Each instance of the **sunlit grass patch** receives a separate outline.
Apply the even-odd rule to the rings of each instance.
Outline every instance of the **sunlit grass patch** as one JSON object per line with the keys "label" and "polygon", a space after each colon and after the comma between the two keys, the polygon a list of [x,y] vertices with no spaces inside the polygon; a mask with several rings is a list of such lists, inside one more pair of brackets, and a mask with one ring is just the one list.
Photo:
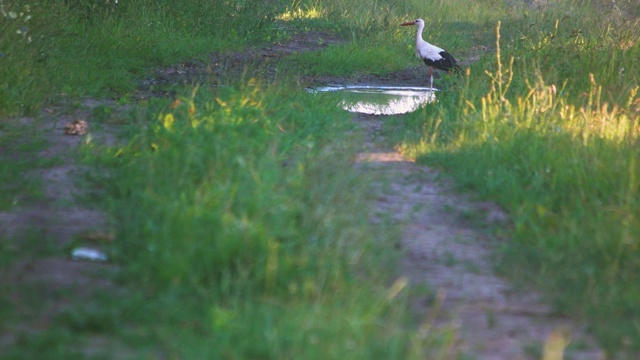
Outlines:
{"label": "sunlit grass patch", "polygon": [[277,16],[276,19],[286,21],[297,19],[316,19],[321,18],[326,16],[326,11],[320,7],[316,5],[316,6],[303,7],[299,7],[294,9],[290,9],[287,11]]}
{"label": "sunlit grass patch", "polygon": [[[509,210],[513,221],[513,241],[505,244],[501,267],[507,273],[534,282],[547,292],[561,311],[589,321],[604,348],[611,353],[640,347],[640,334],[634,321],[640,314],[633,304],[640,291],[634,279],[640,254],[636,239],[640,237],[640,221],[635,214],[640,213],[638,147],[640,137],[637,78],[626,70],[637,75],[639,63],[630,56],[638,51],[637,44],[619,53],[619,42],[601,39],[603,26],[577,34],[560,30],[563,26],[578,27],[580,23],[563,24],[556,20],[544,36],[532,26],[533,34],[522,32],[519,40],[537,38],[534,46],[529,42],[508,45],[513,37],[498,33],[495,55],[470,68],[467,77],[456,82],[448,94],[439,94],[439,101],[427,107],[422,113],[409,116],[405,125],[409,130],[403,149],[419,159],[447,169],[462,187],[499,202]],[[580,54],[602,46],[596,54],[625,60],[603,59],[597,66]],[[553,53],[557,42],[565,42],[574,37],[573,46],[563,48],[560,58],[544,55]],[[615,29],[606,26],[609,39],[614,39],[634,24],[627,24]],[[572,59],[572,68],[566,67],[568,59]]]}

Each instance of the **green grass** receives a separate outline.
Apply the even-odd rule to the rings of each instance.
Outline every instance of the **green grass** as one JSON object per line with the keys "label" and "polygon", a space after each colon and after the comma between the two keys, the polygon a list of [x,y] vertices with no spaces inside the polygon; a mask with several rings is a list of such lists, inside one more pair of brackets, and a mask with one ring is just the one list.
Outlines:
{"label": "green grass", "polygon": [[[367,74],[382,75],[401,70],[409,66],[423,66],[415,57],[415,28],[401,28],[398,24],[424,16],[426,23],[425,38],[434,43],[443,46],[457,55],[471,53],[474,44],[491,37],[478,31],[482,24],[497,18],[491,7],[472,3],[473,12],[455,13],[453,7],[446,2],[407,4],[400,5],[392,1],[363,2],[323,1],[314,3],[313,13],[327,14],[321,19],[300,19],[297,26],[308,27],[313,24],[322,28],[330,28],[348,42],[329,46],[325,51],[301,53],[287,60],[297,71],[311,75],[329,75],[345,77],[354,77]],[[440,18],[428,14],[447,11],[451,22],[445,22]]]}
{"label": "green grass", "polygon": [[48,0],[36,3],[19,0],[2,2],[0,15],[0,115],[29,114],[38,111],[43,104],[79,96],[123,97],[131,94],[152,68],[202,56],[210,52],[260,43],[278,34],[279,30],[273,26],[273,19],[285,6],[277,2],[266,4],[259,1],[235,1],[232,7],[225,3],[196,0],[185,2],[162,1],[150,2],[140,0],[113,2]]}
{"label": "green grass", "polygon": [[55,164],[60,159],[42,158],[32,155],[43,150],[48,144],[44,138],[42,133],[35,124],[21,125],[13,122],[0,123],[0,211],[10,209],[32,201],[42,199],[41,185],[38,180],[25,175],[30,171]]}
{"label": "green grass", "polygon": [[[35,353],[48,352],[53,358],[80,357],[96,337],[107,336],[109,344],[122,343],[124,347],[97,353],[108,357],[132,351],[136,357],[159,353],[170,357],[253,358],[421,358],[427,339],[411,332],[405,302],[408,291],[401,286],[390,294],[387,288],[396,275],[390,265],[397,254],[392,248],[388,229],[369,229],[366,194],[368,180],[354,173],[350,160],[353,151],[345,134],[352,131],[349,115],[341,112],[328,100],[287,85],[267,86],[254,80],[234,81],[213,91],[204,87],[182,97],[179,106],[172,99],[150,100],[146,117],[133,110],[130,119],[121,121],[124,145],[105,149],[88,143],[84,152],[87,161],[102,168],[90,175],[92,197],[102,191],[101,202],[111,214],[118,234],[108,256],[122,268],[119,292],[93,297],[85,304],[76,302],[55,317],[52,325],[60,331],[53,335],[46,326],[31,337],[19,338],[4,354],[11,357],[33,357]],[[54,16],[50,22],[43,22],[45,8],[31,8],[32,40],[17,44],[3,55],[9,73],[20,67],[18,54],[37,60],[26,68],[32,74],[4,87],[2,114],[33,113],[44,103],[85,95],[127,97],[152,67],[269,39],[287,39],[288,32],[267,22],[277,13],[278,6],[265,7],[257,2],[238,2],[235,7],[216,7],[216,3],[128,2],[121,6],[68,1],[47,3]],[[97,107],[92,114],[99,124],[112,118],[108,107]],[[20,296],[39,298],[26,288],[17,291]],[[9,324],[22,319],[5,315],[2,323]],[[9,19],[1,25],[10,29],[16,23]],[[296,22],[291,26],[303,28],[309,24]],[[244,21],[250,11],[252,22]],[[28,312],[38,314],[37,306]],[[254,4],[263,12],[255,13]]]}
{"label": "green grass", "polygon": [[636,303],[640,296],[636,275],[639,263],[637,240],[640,236],[639,166],[638,87],[640,70],[637,20],[617,18],[615,23],[599,21],[616,16],[592,3],[565,2],[545,11],[520,17],[506,16],[500,30],[500,43],[495,42],[494,51],[471,66],[469,75],[442,84],[449,91],[440,94],[438,102],[402,120],[404,129],[395,133],[405,151],[422,161],[446,169],[457,181],[461,189],[471,190],[479,196],[497,201],[507,209],[513,218],[512,240],[504,245],[500,268],[515,280],[536,283],[564,313],[586,320],[604,348],[610,353],[640,349],[639,312]]}
{"label": "green grass", "polygon": [[[409,331],[405,302],[407,291],[389,296],[387,288],[395,276],[390,267],[396,256],[388,230],[369,227],[366,194],[368,180],[355,172],[350,161],[354,149],[346,138],[353,129],[349,114],[341,112],[330,99],[285,86],[269,87],[253,80],[212,91],[200,87],[178,102],[161,101],[150,103],[146,126],[136,127],[127,145],[110,149],[96,148],[101,164],[109,169],[109,179],[93,179],[99,187],[105,187],[118,232],[110,256],[123,267],[124,283],[142,287],[147,296],[167,305],[146,305],[140,311],[154,320],[152,339],[164,347],[162,351],[179,357],[246,358],[410,358],[419,354],[426,341]],[[181,324],[181,335],[176,336],[175,323]]]}
{"label": "green grass", "polygon": [[[203,0],[179,2],[133,0],[119,3],[49,0],[25,7],[26,1],[4,1],[0,30],[0,116],[35,113],[44,105],[85,96],[131,99],[140,82],[157,68],[186,59],[206,60],[207,53],[288,40],[300,31],[319,30],[346,40],[319,52],[301,53],[278,63],[283,73],[265,85],[254,79],[222,78],[217,87],[172,88],[181,99],[155,99],[134,106],[128,119],[116,121],[122,128],[122,145],[104,149],[91,142],[83,152],[86,162],[101,169],[91,174],[92,193],[109,212],[118,234],[108,254],[123,270],[117,280],[122,293],[102,294],[87,304],[76,304],[53,320],[57,333],[46,331],[19,341],[9,355],[26,359],[45,351],[60,358],[83,357],[70,345],[103,336],[122,345],[111,352],[133,351],[133,357],[206,358],[422,358],[427,350],[446,359],[452,334],[422,334],[414,330],[406,310],[407,289],[391,297],[389,287],[394,278],[393,232],[383,226],[371,228],[366,214],[368,180],[353,172],[350,162],[353,137],[350,116],[339,111],[330,97],[308,94],[296,86],[298,74],[344,76],[380,74],[422,64],[414,56],[414,31],[397,25],[421,16],[427,23],[426,39],[451,51],[469,70],[468,75],[436,80],[443,89],[435,104],[391,122],[398,147],[419,160],[446,169],[462,188],[501,203],[513,218],[512,239],[504,243],[500,269],[515,280],[537,285],[562,312],[586,321],[608,353],[640,349],[637,275],[639,226],[638,134],[640,57],[638,7],[632,0],[617,0],[618,12],[609,1],[560,0],[539,11],[517,1],[357,1],[233,2],[234,6]],[[0,164],[0,188],[33,194],[38,192],[12,174],[47,164],[14,162],[4,155]],[[15,149],[23,143],[2,123],[1,149]],[[92,112],[98,123],[112,122],[112,108],[102,106]],[[4,210],[14,197],[2,195]],[[499,45],[494,35],[499,20],[501,37]],[[24,150],[35,154],[37,145]],[[3,322],[14,319],[4,312]]]}

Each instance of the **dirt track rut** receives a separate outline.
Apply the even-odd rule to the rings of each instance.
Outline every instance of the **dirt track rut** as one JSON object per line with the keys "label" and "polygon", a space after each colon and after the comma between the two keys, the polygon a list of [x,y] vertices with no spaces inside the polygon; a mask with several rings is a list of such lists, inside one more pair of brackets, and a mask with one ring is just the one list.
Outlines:
{"label": "dirt track rut", "polygon": [[487,231],[483,231],[463,217],[472,215],[482,223],[493,226],[509,226],[508,216],[497,205],[486,202],[474,202],[462,195],[454,194],[444,180],[439,180],[437,172],[404,157],[396,151],[385,147],[379,133],[385,116],[356,114],[355,120],[365,131],[367,138],[363,150],[356,158],[356,165],[374,173],[380,181],[374,213],[386,213],[404,226],[401,244],[404,254],[399,271],[414,286],[428,286],[432,293],[412,299],[412,307],[423,330],[454,332],[453,338],[443,356],[447,359],[460,357],[483,360],[552,359],[579,359],[605,359],[602,354],[583,330],[570,319],[553,312],[533,289],[518,290],[494,273],[494,249],[497,243]]}

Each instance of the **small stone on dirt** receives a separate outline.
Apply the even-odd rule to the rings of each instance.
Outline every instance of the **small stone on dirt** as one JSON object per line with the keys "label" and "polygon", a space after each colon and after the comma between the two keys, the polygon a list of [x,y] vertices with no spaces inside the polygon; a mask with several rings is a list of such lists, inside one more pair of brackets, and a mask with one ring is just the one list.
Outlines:
{"label": "small stone on dirt", "polygon": [[83,247],[78,247],[73,250],[71,255],[73,260],[84,260],[97,261],[102,262],[107,261],[107,255],[100,251],[95,249]]}

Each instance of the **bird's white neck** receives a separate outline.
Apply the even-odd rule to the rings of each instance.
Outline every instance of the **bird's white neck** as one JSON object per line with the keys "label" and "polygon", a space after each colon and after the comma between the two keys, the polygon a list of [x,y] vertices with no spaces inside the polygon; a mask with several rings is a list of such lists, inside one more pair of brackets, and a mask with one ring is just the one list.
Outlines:
{"label": "bird's white neck", "polygon": [[423,22],[419,22],[421,23],[418,23],[416,35],[416,44],[420,44],[421,42],[425,42],[423,39],[422,34],[425,26]]}

